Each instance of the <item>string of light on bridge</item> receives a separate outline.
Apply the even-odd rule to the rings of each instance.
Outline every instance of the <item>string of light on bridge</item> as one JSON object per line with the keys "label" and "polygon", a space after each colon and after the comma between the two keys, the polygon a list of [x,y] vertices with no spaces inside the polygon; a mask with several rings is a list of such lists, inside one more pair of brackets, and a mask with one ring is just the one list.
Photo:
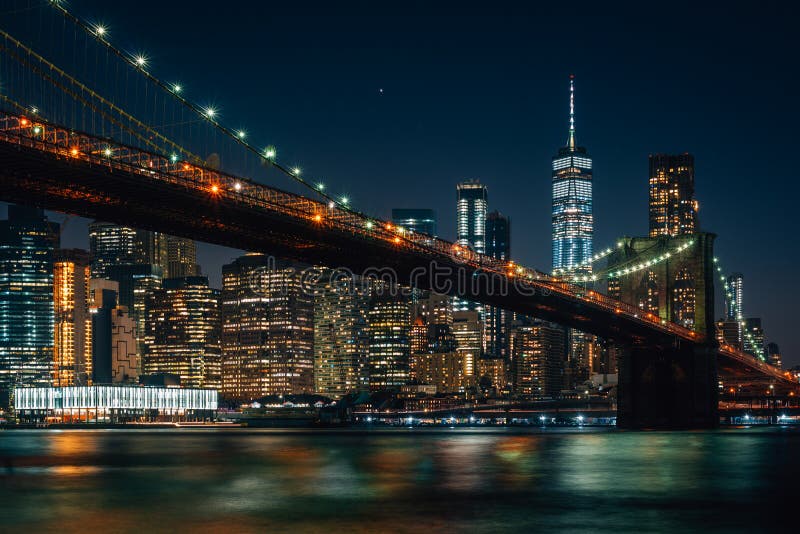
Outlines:
{"label": "string of light on bridge", "polygon": [[[209,105],[199,105],[185,96],[185,88],[178,82],[166,82],[152,74],[149,69],[149,58],[143,53],[129,54],[110,43],[108,26],[100,23],[90,23],[73,14],[66,8],[61,0],[49,0],[51,5],[56,8],[68,19],[86,32],[132,68],[140,73],[157,86],[232,140],[295,181],[326,200],[329,208],[336,208],[348,211],[370,219],[373,225],[382,225],[382,220],[357,211],[351,207],[349,198],[345,195],[337,197],[328,193],[323,183],[303,177],[300,167],[292,165],[285,165],[278,161],[276,146],[269,145],[262,149],[249,142],[245,129],[228,127],[221,123],[219,109]],[[179,158],[174,153],[171,157],[175,162]]]}
{"label": "string of light on bridge", "polygon": [[[577,275],[570,278],[562,276],[562,279],[575,283],[579,283],[607,279],[618,278],[639,272],[664,262],[677,255],[681,254],[687,250],[694,244],[694,240],[690,240],[675,247],[670,251],[659,254],[655,254],[647,259],[639,259],[632,261],[630,266],[622,268],[607,269],[598,273],[583,275]],[[608,248],[592,257],[588,264],[593,263],[611,254],[613,250]],[[554,271],[554,275],[567,274],[568,271],[562,269]],[[625,244],[619,241],[616,248],[622,248]]]}
{"label": "string of light on bridge", "polygon": [[[741,313],[737,313],[737,317],[735,319],[738,323],[743,336],[749,342],[751,347],[757,351],[757,357],[763,361],[767,361],[762,346],[759,350],[759,344],[754,335],[746,326],[746,322],[741,315]],[[715,271],[720,277],[721,282],[723,283],[724,297],[727,305],[730,306],[735,296],[733,289],[719,263],[719,259],[715,257],[713,261],[715,265]],[[741,311],[737,307],[737,312]]]}

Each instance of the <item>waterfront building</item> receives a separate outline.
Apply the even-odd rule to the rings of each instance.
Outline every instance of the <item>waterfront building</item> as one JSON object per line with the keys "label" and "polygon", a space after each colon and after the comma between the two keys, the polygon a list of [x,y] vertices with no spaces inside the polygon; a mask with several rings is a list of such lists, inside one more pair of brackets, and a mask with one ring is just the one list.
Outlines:
{"label": "waterfront building", "polygon": [[315,288],[313,321],[314,327],[314,380],[316,393],[335,399],[356,391],[369,390],[367,317],[369,309],[370,298],[367,286],[351,278],[337,278],[332,271],[325,271]]}
{"label": "waterfront building", "polygon": [[302,284],[300,269],[290,262],[280,261],[262,254],[253,253],[240,257],[223,267],[222,314],[222,393],[225,398],[246,403],[265,396],[312,393],[314,389],[314,361],[313,296]]}
{"label": "waterfront building", "polygon": [[401,294],[392,294],[386,289],[382,289],[372,296],[367,318],[369,380],[370,390],[397,389],[409,382],[411,301],[409,297]]}
{"label": "waterfront building", "polygon": [[140,357],[137,348],[134,319],[130,316],[126,307],[119,305],[118,300],[119,285],[116,281],[104,279],[91,279],[90,284],[89,296],[92,325],[92,384],[108,384],[135,383],[140,375]]}
{"label": "waterfront building", "polygon": [[697,216],[698,204],[694,197],[694,157],[690,154],[686,153],[681,155],[657,154],[649,156],[649,237],[656,237],[660,235],[677,236],[692,234],[700,230]]}
{"label": "waterfront building", "polygon": [[115,423],[165,421],[209,421],[214,419],[218,405],[217,390],[191,388],[93,385],[77,387],[40,387],[18,388],[14,391],[16,416],[24,423],[58,422],[63,423]]}
{"label": "waterfront building", "polygon": [[435,237],[437,234],[437,218],[436,211],[431,209],[408,209],[396,208],[392,210],[392,223],[414,232],[424,234]]}
{"label": "waterfront building", "polygon": [[53,264],[54,339],[53,344],[53,386],[69,386],[90,385],[92,374],[92,321],[90,313],[90,291],[89,284],[90,278],[89,255],[87,251],[76,249],[61,249],[55,252]]}
{"label": "waterfront building", "polygon": [[7,221],[0,221],[0,407],[8,406],[14,386],[47,386],[52,382],[54,329],[53,270],[53,252],[59,245],[59,225],[48,221],[43,210],[9,204]]}
{"label": "waterfront building", "polygon": [[219,291],[209,287],[207,277],[189,277],[165,279],[161,288],[149,294],[146,312],[146,351],[143,368],[145,374],[170,373],[180,376],[181,384],[186,387],[205,387],[220,388],[220,328]]}
{"label": "waterfront building", "polygon": [[563,387],[565,340],[564,331],[560,326],[538,320],[531,320],[526,318],[515,322],[511,333],[513,372],[513,387],[515,395],[522,398],[557,398]]}

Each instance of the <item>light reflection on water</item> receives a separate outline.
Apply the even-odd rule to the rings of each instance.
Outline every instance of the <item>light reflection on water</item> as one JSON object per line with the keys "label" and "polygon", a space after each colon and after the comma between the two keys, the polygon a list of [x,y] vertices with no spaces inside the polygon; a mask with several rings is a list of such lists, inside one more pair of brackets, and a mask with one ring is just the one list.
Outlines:
{"label": "light reflection on water", "polygon": [[593,431],[551,431],[504,429],[409,429],[361,431],[198,430],[128,431],[9,431],[0,433],[0,503],[13,513],[3,513],[0,531],[174,531],[267,531],[320,532],[432,531],[599,530],[639,532],[688,529],[702,524],[705,531],[760,530],[794,495],[800,480],[800,431],[764,428],[682,433]]}

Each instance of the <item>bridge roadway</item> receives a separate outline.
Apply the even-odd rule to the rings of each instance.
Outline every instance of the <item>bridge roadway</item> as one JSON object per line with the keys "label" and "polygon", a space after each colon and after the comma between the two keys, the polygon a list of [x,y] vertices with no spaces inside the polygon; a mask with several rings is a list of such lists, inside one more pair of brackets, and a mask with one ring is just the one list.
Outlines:
{"label": "bridge roadway", "polygon": [[[593,333],[616,344],[668,350],[703,345],[707,340],[697,333],[609,297],[511,262],[497,260],[441,239],[415,233],[347,209],[260,184],[250,180],[145,151],[19,115],[0,114],[0,199],[187,237],[249,251],[258,251],[317,265],[340,266],[359,274],[371,271],[379,276],[392,269],[399,283],[439,291],[449,283],[448,293]],[[717,352],[720,368],[738,376],[765,375],[782,386],[797,386],[781,370],[726,346]]]}

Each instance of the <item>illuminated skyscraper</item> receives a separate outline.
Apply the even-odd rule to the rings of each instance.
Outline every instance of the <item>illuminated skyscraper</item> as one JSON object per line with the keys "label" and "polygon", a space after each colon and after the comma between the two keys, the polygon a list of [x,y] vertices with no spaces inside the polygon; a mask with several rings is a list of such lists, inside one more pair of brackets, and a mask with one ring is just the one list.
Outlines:
{"label": "illuminated skyscraper", "polygon": [[[488,355],[500,358],[508,358],[508,333],[512,314],[506,310],[500,308],[486,306],[486,351]],[[495,211],[488,215],[486,224],[487,236],[487,248],[486,253],[491,257],[502,260],[510,261],[510,218]]]}
{"label": "illuminated skyscraper", "polygon": [[[585,148],[576,144],[575,119],[574,76],[570,76],[570,103],[568,139],[566,146],[560,149],[552,161],[552,186],[553,190],[552,219],[553,240],[552,245],[552,269],[560,274],[590,274],[592,269],[590,259],[593,253],[593,192],[592,159]],[[567,385],[572,385],[588,378],[593,342],[593,337],[575,330],[568,330],[567,345],[570,377]]]}
{"label": "illuminated skyscraper", "polygon": [[525,398],[557,398],[563,386],[563,378],[564,330],[559,326],[537,320],[521,318],[512,328],[511,341],[513,366],[512,370],[514,391],[515,395]]}
{"label": "illuminated skyscraper", "polygon": [[336,399],[346,394],[369,389],[367,350],[368,352],[367,319],[370,299],[368,287],[349,277],[341,279],[331,278],[331,271],[326,271],[315,288],[314,301],[314,378],[316,393]]}
{"label": "illuminated skyscraper", "polygon": [[90,385],[92,374],[92,321],[89,309],[90,305],[90,273],[88,252],[83,250],[71,249],[56,251],[53,266],[54,288],[54,313],[53,386],[63,386]]}
{"label": "illuminated skyscraper", "polygon": [[200,268],[197,262],[196,242],[191,239],[174,236],[168,236],[166,241],[167,251],[167,277],[171,278],[192,276],[196,276],[200,275]]}
{"label": "illuminated skyscraper", "polygon": [[[457,185],[457,243],[462,246],[467,247],[479,253],[486,253],[486,221],[488,205],[488,189],[477,180],[471,180]],[[454,310],[458,311],[477,310],[482,311],[482,306],[476,303],[458,298],[454,298]]]}
{"label": "illuminated skyscraper", "polygon": [[690,234],[700,231],[697,216],[698,205],[694,197],[694,157],[689,153],[678,155],[657,154],[649,156],[649,237],[656,237],[661,235],[676,236]]}
{"label": "illuminated skyscraper", "polygon": [[242,402],[248,402],[270,395],[279,395],[312,393],[314,388],[313,371],[314,360],[313,347],[313,296],[302,284],[300,269],[288,262],[278,261],[262,254],[246,254],[223,267],[222,318],[222,390],[225,397]]}
{"label": "illuminated skyscraper", "polygon": [[391,295],[387,292],[373,296],[367,318],[369,375],[370,390],[397,389],[409,382],[410,334],[411,301],[409,297],[402,295]]}
{"label": "illuminated skyscraper", "polygon": [[725,300],[726,310],[726,318],[729,320],[735,320],[739,321],[743,319],[743,275],[740,273],[734,273],[727,277],[726,284],[726,296]]}
{"label": "illuminated skyscraper", "polygon": [[560,149],[552,161],[552,188],[553,192],[552,215],[553,240],[552,245],[552,265],[554,270],[586,273],[591,271],[591,266],[587,264],[593,253],[592,164],[592,160],[584,147],[577,146],[575,136],[574,91],[574,76],[570,76],[570,102],[569,129],[567,145]]}
{"label": "illuminated skyscraper", "polygon": [[11,389],[15,386],[47,386],[52,381],[54,327],[53,276],[53,253],[59,242],[59,224],[49,222],[41,209],[10,205],[8,209],[8,219],[0,222],[0,406],[7,406]]}
{"label": "illuminated skyscraper", "polygon": [[107,268],[111,266],[126,265],[138,265],[147,264],[159,266],[162,272],[166,273],[168,264],[168,242],[171,237],[161,233],[135,229],[113,223],[94,221],[89,224],[89,233],[91,268],[91,278],[107,278]]}
{"label": "illuminated skyscraper", "polygon": [[475,376],[478,360],[483,353],[484,328],[484,324],[478,311],[458,311],[453,314],[452,332],[455,337],[457,346],[456,351],[463,355],[465,377],[471,378]]}
{"label": "illuminated skyscraper", "polygon": [[462,246],[469,247],[480,253],[484,253],[486,249],[486,223],[488,196],[487,188],[476,180],[472,180],[457,185],[457,243]]}
{"label": "illuminated skyscraper", "polygon": [[220,387],[220,329],[219,292],[209,287],[207,277],[185,277],[164,280],[162,288],[149,294],[146,316],[146,337],[147,351],[143,365],[145,374],[170,373],[180,376],[182,387]]}
{"label": "illuminated skyscraper", "polygon": [[392,209],[392,222],[397,225],[417,233],[423,233],[432,236],[436,236],[437,230],[437,218],[436,211],[431,209]]}

